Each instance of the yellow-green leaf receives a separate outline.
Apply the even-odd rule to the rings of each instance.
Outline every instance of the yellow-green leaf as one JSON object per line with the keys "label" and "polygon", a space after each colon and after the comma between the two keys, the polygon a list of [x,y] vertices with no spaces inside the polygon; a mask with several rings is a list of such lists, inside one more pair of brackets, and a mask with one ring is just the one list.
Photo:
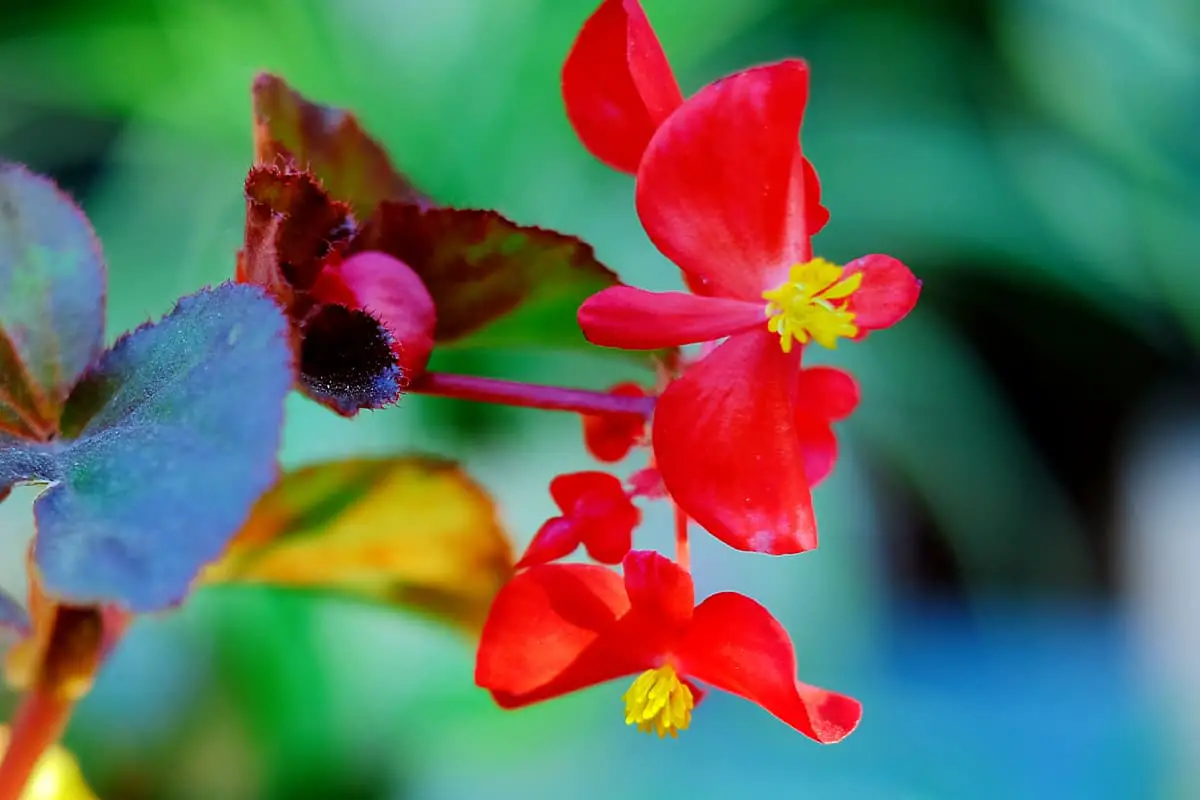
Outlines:
{"label": "yellow-green leaf", "polygon": [[248,583],[317,590],[405,608],[439,617],[471,632],[479,629],[496,592],[512,573],[512,551],[489,494],[452,462],[432,457],[412,456],[378,459],[356,459],[312,465],[287,474],[261,500],[224,557],[205,572],[204,583]]}

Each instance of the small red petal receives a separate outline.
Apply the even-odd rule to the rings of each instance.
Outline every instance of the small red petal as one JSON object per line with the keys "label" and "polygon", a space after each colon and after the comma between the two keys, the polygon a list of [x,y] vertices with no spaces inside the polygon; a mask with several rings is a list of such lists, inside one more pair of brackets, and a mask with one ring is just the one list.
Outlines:
{"label": "small red petal", "polygon": [[647,143],[660,123],[682,103],[682,96],[662,48],[640,4],[635,0],[605,0],[584,24],[563,66],[562,89],[568,118],[584,146],[600,160],[619,171],[635,173]]}
{"label": "small red petal", "polygon": [[691,575],[674,562],[658,553],[651,551],[630,551],[623,562],[625,586],[633,610],[654,621],[662,629],[678,628],[690,622],[695,605],[694,585]]}
{"label": "small red petal", "polygon": [[802,370],[799,374],[796,407],[796,428],[804,455],[806,473],[811,487],[815,487],[832,472],[838,458],[838,442],[831,423],[849,416],[858,405],[860,396],[858,384],[849,373],[832,367],[815,367]]}
{"label": "small red petal", "polygon": [[641,521],[641,512],[631,501],[620,480],[611,474],[597,471],[587,471],[560,475],[554,478],[550,486],[551,494],[593,559],[602,563],[619,564],[631,548],[632,532]]}
{"label": "small red petal", "polygon": [[794,646],[786,631],[764,606],[743,595],[726,591],[709,597],[696,608],[692,626],[674,653],[688,676],[756,703],[787,724],[818,742],[835,743],[851,733],[861,719],[861,704],[852,698],[797,682]]}
{"label": "small red petal", "polygon": [[905,317],[915,307],[920,291],[921,283],[903,263],[896,259],[885,255],[874,254],[861,257],[846,264],[843,279],[862,272],[862,285],[848,298],[848,307],[855,315],[854,322],[860,329],[860,339],[870,331],[890,327]]}
{"label": "small red petal", "polygon": [[381,252],[369,251],[357,254],[325,269],[311,291],[314,298],[324,303],[333,303],[368,312],[383,325],[393,338],[393,349],[408,382],[423,373],[433,348],[436,313],[434,302],[424,284],[414,271],[401,261]]}
{"label": "small red petal", "polygon": [[782,354],[778,337],[764,329],[732,336],[667,387],[657,404],[651,432],[655,458],[665,486],[678,506],[716,537],[735,549],[780,554],[796,553],[817,547],[817,534],[801,444],[795,426],[795,395],[801,351]]}
{"label": "small red petal", "polygon": [[715,340],[757,326],[766,327],[765,301],[752,302],[716,297],[704,297],[682,292],[652,292],[628,286],[617,286],[603,290],[587,299],[579,308],[578,320],[585,336],[592,344],[631,350],[650,350]]}
{"label": "small red petal", "polygon": [[514,569],[521,569],[558,560],[572,553],[579,545],[581,540],[578,528],[571,520],[560,516],[549,519],[545,522],[534,536],[521,559],[514,565]]}
{"label": "small red petal", "polygon": [[630,475],[627,481],[631,489],[631,497],[645,497],[649,499],[662,499],[666,497],[666,491],[662,484],[661,474],[655,467],[647,467],[636,471]]}
{"label": "small red petal", "polygon": [[[588,450],[597,460],[608,463],[614,463],[622,460],[637,443],[641,440],[645,433],[646,421],[642,415],[632,414],[600,414],[598,415],[582,415],[583,431],[585,444]],[[627,397],[645,397],[647,392],[636,383],[621,383],[609,388],[612,395]]]}
{"label": "small red petal", "polygon": [[803,187],[802,191],[805,202],[805,208],[806,226],[809,236],[815,235],[829,222],[830,212],[821,204],[820,199],[821,190],[818,176],[809,159],[801,158],[801,179]]}
{"label": "small red petal", "polygon": [[811,253],[806,218],[805,183],[798,141],[808,90],[808,67],[800,60],[788,60],[769,66],[753,68],[713,82],[689,99],[663,123],[648,145],[637,175],[636,206],[646,231],[657,247],[688,275],[690,288],[704,294],[761,302],[761,293],[786,281],[789,266],[808,261]]}
{"label": "small red petal", "polygon": [[858,405],[860,400],[860,389],[854,378],[848,373],[839,369],[821,366],[802,370],[799,376],[798,401],[798,413],[803,413],[807,416],[834,421],[844,419],[850,415]]}
{"label": "small red petal", "polygon": [[829,422],[821,419],[801,418],[797,417],[797,433],[804,456],[805,473],[811,488],[815,487],[831,473],[836,463],[838,452],[838,444],[836,436]]}

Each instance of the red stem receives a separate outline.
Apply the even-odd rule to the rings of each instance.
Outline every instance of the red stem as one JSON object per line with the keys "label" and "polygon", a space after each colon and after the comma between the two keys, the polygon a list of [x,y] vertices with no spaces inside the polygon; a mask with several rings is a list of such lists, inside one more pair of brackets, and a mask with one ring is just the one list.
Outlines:
{"label": "red stem", "polygon": [[689,518],[683,510],[676,506],[674,508],[675,522],[676,561],[680,568],[686,571],[690,571],[690,551],[688,535]]}
{"label": "red stem", "polygon": [[653,411],[653,397],[630,397],[603,392],[533,384],[474,376],[429,372],[416,379],[408,390],[414,393],[523,407],[597,415],[602,414],[625,414],[646,417]]}
{"label": "red stem", "polygon": [[74,703],[72,699],[64,699],[50,687],[36,686],[25,695],[11,729],[8,744],[0,764],[0,800],[20,800],[31,777],[43,753],[55,744],[65,729]]}

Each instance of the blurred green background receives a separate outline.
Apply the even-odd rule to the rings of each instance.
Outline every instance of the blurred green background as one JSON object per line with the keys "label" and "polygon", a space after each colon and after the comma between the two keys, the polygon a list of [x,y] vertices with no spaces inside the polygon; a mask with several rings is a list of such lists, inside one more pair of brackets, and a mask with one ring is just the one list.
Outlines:
{"label": "blurred green background", "polygon": [[[824,542],[816,555],[777,560],[736,553],[699,536],[693,561],[700,591],[747,590],[774,610],[796,638],[803,679],[858,696],[867,706],[861,729],[840,746],[819,748],[746,703],[712,694],[680,740],[662,743],[624,728],[619,686],[607,686],[523,712],[501,713],[473,683],[471,646],[433,624],[372,609],[247,589],[206,590],[173,616],[140,621],[76,716],[67,740],[102,798],[715,798],[757,796],[844,798],[1123,798],[1200,796],[1200,580],[1200,262],[1200,5],[1193,0],[644,0],[686,93],[740,66],[802,54],[814,68],[804,147],[820,172],[833,221],[817,241],[818,253],[837,260],[883,251],[904,259],[926,283],[919,309],[898,328],[820,358],[853,369],[864,389],[863,407],[843,429],[844,461],[817,495]],[[241,184],[250,162],[249,82],[260,68],[278,72],[311,98],[354,109],[419,185],[443,203],[497,208],[514,219],[582,235],[629,282],[665,290],[678,275],[645,239],[632,208],[632,182],[589,158],[564,118],[557,72],[591,0],[11,0],[0,5],[0,155],[54,176],[80,200],[99,230],[110,266],[111,332],[166,312],[177,296],[230,276],[242,229]],[[587,466],[574,417],[417,398],[347,422],[296,395],[289,402],[284,461],[289,466],[350,454],[428,450],[461,457],[497,497],[520,546],[552,511],[545,485],[556,472]],[[453,352],[436,356],[439,368],[600,388],[635,373],[618,360],[527,353]],[[19,593],[31,493],[21,493],[0,511],[3,585]],[[666,513],[649,510],[641,541],[668,542]]]}

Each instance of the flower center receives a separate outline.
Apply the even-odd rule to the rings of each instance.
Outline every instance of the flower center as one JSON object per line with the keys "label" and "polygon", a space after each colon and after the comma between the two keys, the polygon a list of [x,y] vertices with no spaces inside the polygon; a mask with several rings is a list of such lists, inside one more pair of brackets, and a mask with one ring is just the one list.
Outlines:
{"label": "flower center", "polygon": [[654,730],[661,739],[666,736],[677,737],[678,731],[687,729],[690,723],[694,700],[692,691],[680,678],[672,666],[668,664],[648,670],[636,678],[624,697],[626,705],[626,725],[636,724],[639,730],[648,733]]}
{"label": "flower center", "polygon": [[782,352],[790,353],[795,340],[804,345],[811,339],[828,348],[835,348],[838,337],[852,337],[858,334],[858,328],[853,322],[855,314],[847,309],[847,300],[862,284],[862,273],[857,273],[846,279],[842,279],[844,268],[819,258],[791,267],[787,281],[776,288],[763,293],[763,298],[768,301],[765,311],[769,318],[768,329],[780,335]]}

